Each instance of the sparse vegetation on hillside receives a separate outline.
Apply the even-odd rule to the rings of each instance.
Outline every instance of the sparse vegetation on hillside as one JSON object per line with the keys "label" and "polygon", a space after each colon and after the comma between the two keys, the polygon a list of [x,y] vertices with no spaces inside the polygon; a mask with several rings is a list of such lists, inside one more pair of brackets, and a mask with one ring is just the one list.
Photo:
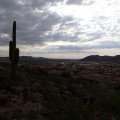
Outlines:
{"label": "sparse vegetation on hillside", "polygon": [[[68,62],[64,63],[56,62],[52,62],[52,64],[49,62],[42,63],[38,63],[34,64],[26,63],[20,63],[19,68],[17,68],[17,79],[19,80],[13,81],[10,77],[10,63],[0,63],[0,76],[1,80],[0,85],[0,119],[3,120],[15,119],[20,120],[61,120],[119,120],[120,118],[120,80],[120,64],[116,64],[114,63],[110,65],[106,63],[95,64],[93,63]],[[59,65],[59,70],[58,68]]]}

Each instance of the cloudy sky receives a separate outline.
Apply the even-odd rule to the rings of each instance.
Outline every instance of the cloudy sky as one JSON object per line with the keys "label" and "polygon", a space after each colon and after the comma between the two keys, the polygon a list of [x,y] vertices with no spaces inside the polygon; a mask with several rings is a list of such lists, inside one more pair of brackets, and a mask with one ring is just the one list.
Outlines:
{"label": "cloudy sky", "polygon": [[17,23],[17,45],[20,50],[20,55],[40,57],[59,58],[82,58],[89,55],[116,55],[120,54],[120,0],[0,0],[0,56],[8,56],[8,46],[11,39],[12,29],[12,23],[15,19]]}

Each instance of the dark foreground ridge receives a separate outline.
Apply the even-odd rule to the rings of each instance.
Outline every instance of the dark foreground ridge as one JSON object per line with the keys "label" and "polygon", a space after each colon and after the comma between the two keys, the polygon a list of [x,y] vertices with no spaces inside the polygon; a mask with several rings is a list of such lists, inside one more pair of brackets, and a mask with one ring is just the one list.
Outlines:
{"label": "dark foreground ridge", "polygon": [[0,120],[120,120],[120,63],[98,63],[90,62],[70,61],[65,62],[20,62],[17,68],[17,80],[12,80],[10,76],[10,62],[0,62]]}

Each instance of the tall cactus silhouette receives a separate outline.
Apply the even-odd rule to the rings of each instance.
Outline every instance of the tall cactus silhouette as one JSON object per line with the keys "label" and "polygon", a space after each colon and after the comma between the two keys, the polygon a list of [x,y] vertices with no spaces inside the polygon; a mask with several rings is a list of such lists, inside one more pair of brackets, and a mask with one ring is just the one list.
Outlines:
{"label": "tall cactus silhouette", "polygon": [[16,48],[16,21],[14,21],[13,24],[12,38],[12,41],[9,42],[9,58],[11,62],[11,75],[12,79],[15,79],[16,73],[16,67],[18,63],[19,59],[19,50],[20,49]]}

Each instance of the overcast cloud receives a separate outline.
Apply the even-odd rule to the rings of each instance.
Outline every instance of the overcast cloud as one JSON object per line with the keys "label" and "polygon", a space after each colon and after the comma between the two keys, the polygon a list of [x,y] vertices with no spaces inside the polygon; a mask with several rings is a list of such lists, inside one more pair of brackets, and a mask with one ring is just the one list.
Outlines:
{"label": "overcast cloud", "polygon": [[115,55],[119,53],[120,41],[120,33],[119,35],[120,29],[120,0],[1,0],[0,3],[0,52],[0,56],[8,56],[8,46],[11,39],[12,29],[12,23],[15,19],[17,23],[17,45],[20,49],[20,55],[27,55],[36,56],[66,58],[81,58],[91,54],[108,55]]}

